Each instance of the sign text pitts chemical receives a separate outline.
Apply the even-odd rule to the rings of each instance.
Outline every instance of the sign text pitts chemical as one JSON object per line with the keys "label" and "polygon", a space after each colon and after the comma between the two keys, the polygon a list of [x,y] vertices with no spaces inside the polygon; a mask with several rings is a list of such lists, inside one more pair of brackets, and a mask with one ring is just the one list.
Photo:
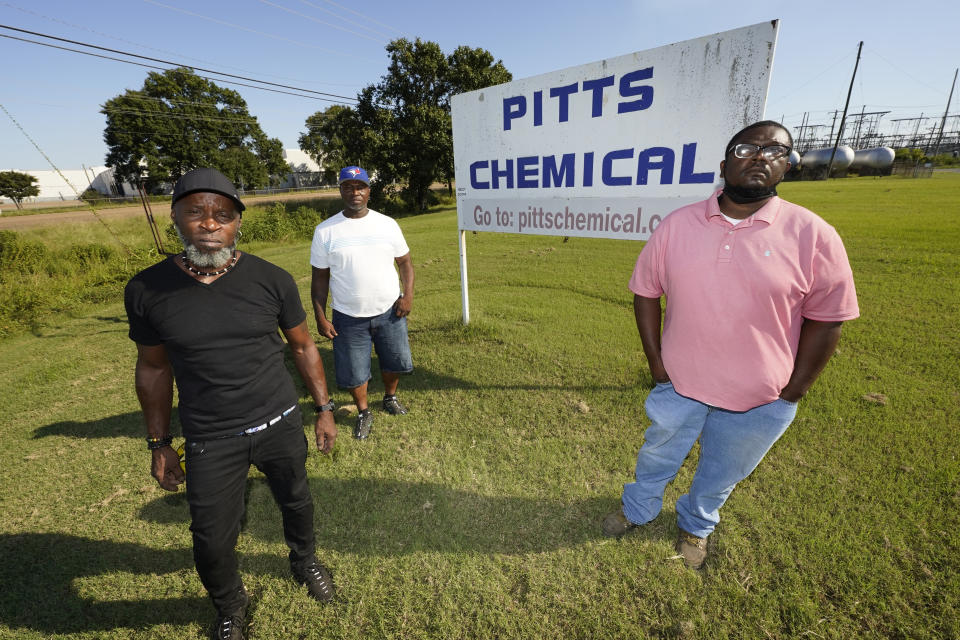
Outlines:
{"label": "sign text pitts chemical", "polygon": [[762,118],[778,23],[770,22],[620,57],[596,62],[455,96],[452,102],[459,227],[466,230],[639,239],[647,238],[660,219],[679,206],[706,197],[718,183],[718,170],[726,140],[743,125]]}
{"label": "sign text pitts chemical", "polygon": [[[660,146],[644,149],[626,148],[610,150],[597,159],[594,151],[543,156],[536,155],[502,159],[476,160],[470,164],[470,186],[475,189],[529,189],[573,186],[577,183],[585,187],[594,186],[595,174],[599,184],[612,187],[647,184],[652,170],[659,172],[659,184],[671,184],[674,180],[677,153],[672,148]],[[617,115],[648,109],[654,101],[654,87],[644,82],[653,78],[653,66],[625,73],[618,80],[614,74],[546,89],[548,97],[547,116],[559,123],[570,123],[570,96],[582,91],[590,93],[590,118],[602,118],[609,99],[604,90],[617,85],[620,99],[615,106]],[[544,121],[544,90],[536,90],[529,101],[525,95],[503,97],[503,131],[511,131],[514,120],[531,117],[534,127],[542,126]],[[677,179],[680,184],[714,183],[714,172],[694,172],[697,142],[683,145]]]}

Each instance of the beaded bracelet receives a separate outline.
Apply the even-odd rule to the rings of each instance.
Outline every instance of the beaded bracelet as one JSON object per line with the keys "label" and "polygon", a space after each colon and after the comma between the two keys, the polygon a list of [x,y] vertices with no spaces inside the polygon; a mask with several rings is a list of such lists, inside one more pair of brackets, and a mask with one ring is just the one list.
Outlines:
{"label": "beaded bracelet", "polygon": [[148,450],[153,450],[160,449],[167,446],[171,445],[173,440],[172,436],[169,435],[161,438],[152,438],[150,437],[146,438]]}

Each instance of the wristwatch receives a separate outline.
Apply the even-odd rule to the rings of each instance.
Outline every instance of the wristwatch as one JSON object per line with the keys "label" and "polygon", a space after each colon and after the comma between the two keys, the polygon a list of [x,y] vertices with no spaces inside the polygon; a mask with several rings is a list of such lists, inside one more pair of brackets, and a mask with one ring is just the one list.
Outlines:
{"label": "wristwatch", "polygon": [[318,414],[325,411],[333,411],[335,408],[335,402],[331,399],[326,404],[320,405],[314,405],[314,409]]}

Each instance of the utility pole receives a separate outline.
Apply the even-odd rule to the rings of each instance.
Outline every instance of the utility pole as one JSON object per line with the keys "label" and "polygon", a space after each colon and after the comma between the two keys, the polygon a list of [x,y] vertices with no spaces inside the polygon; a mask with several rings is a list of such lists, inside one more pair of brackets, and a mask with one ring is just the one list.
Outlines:
{"label": "utility pole", "polygon": [[799,142],[798,147],[803,148],[805,139],[806,125],[808,116],[808,112],[804,112],[801,122],[800,129]]}
{"label": "utility pole", "polygon": [[839,112],[835,109],[833,112],[833,117],[831,125],[830,133],[828,139],[828,141],[833,138],[833,134],[836,123],[837,116]]}
{"label": "utility pole", "polygon": [[864,41],[860,41],[858,48],[858,52],[852,77],[850,83],[844,109],[835,143],[830,157],[830,161],[827,169],[826,178],[828,179],[831,173],[836,151],[842,137],[846,116],[858,67]]}
{"label": "utility pole", "polygon": [[933,154],[935,157],[939,151],[940,146],[944,131],[944,128],[950,107],[955,86],[959,69],[955,69],[955,73],[948,99],[946,108],[942,119],[938,136]]}
{"label": "utility pole", "polygon": [[855,149],[861,147],[861,137],[862,131],[865,115],[865,109],[866,105],[863,105],[861,113],[858,121],[856,135],[855,133],[854,141]]}

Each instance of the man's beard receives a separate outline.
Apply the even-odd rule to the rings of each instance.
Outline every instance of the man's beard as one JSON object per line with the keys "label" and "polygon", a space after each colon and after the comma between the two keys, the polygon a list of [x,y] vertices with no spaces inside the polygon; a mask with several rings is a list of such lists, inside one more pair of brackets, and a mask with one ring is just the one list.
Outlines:
{"label": "man's beard", "polygon": [[236,237],[231,247],[224,247],[212,252],[203,252],[194,245],[188,243],[180,230],[178,226],[174,225],[178,236],[184,248],[184,252],[187,259],[194,267],[219,269],[226,265],[232,258],[236,247]]}
{"label": "man's beard", "polygon": [[757,202],[777,195],[776,185],[765,187],[754,188],[737,186],[726,183],[723,189],[723,193],[735,203],[742,204]]}

